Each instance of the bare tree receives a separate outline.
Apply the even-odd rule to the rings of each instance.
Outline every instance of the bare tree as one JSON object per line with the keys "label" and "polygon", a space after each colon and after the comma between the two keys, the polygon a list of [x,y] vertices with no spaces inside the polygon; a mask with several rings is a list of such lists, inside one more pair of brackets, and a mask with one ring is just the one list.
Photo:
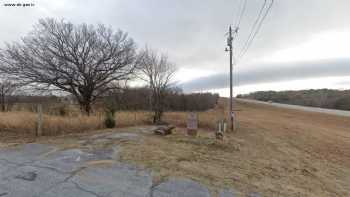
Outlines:
{"label": "bare tree", "polygon": [[4,81],[0,81],[0,99],[1,111],[7,111],[9,102],[8,97],[12,95],[16,91],[19,86],[19,84],[13,82],[8,80],[2,80]]}
{"label": "bare tree", "polygon": [[164,111],[164,99],[166,95],[166,91],[172,86],[171,81],[176,71],[175,65],[169,62],[167,56],[163,54],[159,54],[155,51],[147,48],[140,53],[142,59],[140,64],[140,68],[141,74],[140,78],[148,83],[152,93],[151,98],[151,107],[154,112],[153,123],[157,123],[157,122],[161,121],[162,115]]}
{"label": "bare tree", "polygon": [[32,32],[22,39],[20,43],[7,44],[5,49],[0,52],[0,60],[3,64],[0,70],[9,75],[28,84],[44,87],[49,90],[57,90],[71,93],[76,98],[82,109],[89,115],[91,110],[91,104],[98,98],[112,89],[117,87],[112,84],[118,84],[122,81],[129,79],[134,71],[136,66],[136,47],[134,42],[127,34],[120,30],[116,32],[102,25],[95,26],[84,24],[75,25],[64,20],[56,21],[58,20],[47,18],[49,19],[41,19]]}

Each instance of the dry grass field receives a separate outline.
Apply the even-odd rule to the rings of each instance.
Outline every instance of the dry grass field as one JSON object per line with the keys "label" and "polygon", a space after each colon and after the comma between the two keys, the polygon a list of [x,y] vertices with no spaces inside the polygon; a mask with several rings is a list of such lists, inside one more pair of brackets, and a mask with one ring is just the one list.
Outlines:
{"label": "dry grass field", "polygon": [[[44,112],[42,129],[45,136],[52,136],[73,133],[78,133],[97,130],[104,129],[104,114],[103,110],[97,111],[90,116],[87,116],[80,113],[78,107],[71,107],[65,116],[58,115],[56,108],[54,113]],[[4,138],[7,135],[26,135],[30,136],[35,135],[37,126],[38,113],[28,110],[28,108],[9,112],[0,112],[0,134],[1,132]],[[145,111],[117,111],[115,115],[116,123],[117,127],[127,127],[139,125],[146,125],[152,123],[152,113]],[[221,117],[222,110],[210,110],[203,112],[199,112],[199,127],[209,129],[214,129],[218,117]],[[164,114],[164,120],[179,127],[185,127],[186,123],[187,113],[181,112],[168,112]]]}
{"label": "dry grass field", "polygon": [[[153,170],[155,179],[161,180],[171,176],[178,176],[192,178],[210,187],[228,187],[240,192],[237,196],[245,196],[249,192],[258,192],[266,196],[310,196],[314,197],[331,196],[350,196],[350,118],[279,108],[255,104],[238,103],[239,130],[234,133],[227,133],[223,141],[214,140],[215,121],[223,115],[226,101],[221,99],[219,106],[214,110],[199,113],[199,137],[187,137],[184,130],[186,114],[181,112],[173,112],[165,114],[165,120],[178,126],[174,134],[166,137],[149,134],[143,134],[143,140],[118,142],[123,148],[120,156],[123,161],[140,165]],[[29,128],[35,128],[35,114],[13,112],[0,115],[0,144],[24,142],[33,141],[70,144],[69,146],[75,146],[74,142],[84,136],[93,134],[101,131],[92,131],[103,128],[101,116],[83,117],[68,117],[45,116],[46,131],[52,134],[67,133],[90,130],[85,133],[55,137],[44,137],[36,139],[23,134],[19,130],[24,131]],[[116,129],[115,132],[121,131],[136,132],[137,129],[126,127],[147,123],[149,119],[149,114],[145,112],[123,112],[116,116],[120,129]]]}
{"label": "dry grass field", "polygon": [[[53,135],[57,135],[73,133],[77,133],[101,129],[103,129],[104,113],[96,113],[96,114],[89,116],[79,114],[70,116],[48,115],[44,114],[43,119],[43,134],[48,136]],[[15,134],[34,135],[36,130],[37,114],[33,112],[21,111],[16,111],[12,112],[0,112],[0,132],[10,134]],[[118,127],[123,127],[146,124],[150,122],[149,120],[151,120],[149,112],[139,111],[127,112],[129,111],[124,111],[116,113],[116,121]]]}
{"label": "dry grass field", "polygon": [[201,182],[209,186],[221,187],[225,186],[235,188],[242,192],[240,196],[244,196],[249,192],[255,191],[260,192],[267,196],[312,196],[316,197],[325,196],[350,196],[350,119],[348,118],[271,107],[262,105],[239,103],[238,115],[240,124],[239,129],[236,133],[227,134],[223,142],[215,141],[213,133],[205,131],[200,132],[200,137],[194,138],[185,137],[181,128],[175,135],[167,137],[160,137],[148,136],[143,144],[131,143],[126,145],[122,159],[142,164],[157,171],[160,179],[170,176],[185,176]]}

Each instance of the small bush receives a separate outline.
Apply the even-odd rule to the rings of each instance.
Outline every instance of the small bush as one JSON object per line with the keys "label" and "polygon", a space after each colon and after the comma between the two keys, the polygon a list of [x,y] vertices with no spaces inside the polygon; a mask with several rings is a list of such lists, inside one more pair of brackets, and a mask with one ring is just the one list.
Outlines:
{"label": "small bush", "polygon": [[59,106],[58,111],[60,116],[66,116],[68,114],[67,109],[68,108],[64,105],[60,105],[62,106]]}
{"label": "small bush", "polygon": [[114,128],[116,126],[115,115],[114,111],[107,111],[105,115],[105,121],[104,121],[106,129],[107,128]]}

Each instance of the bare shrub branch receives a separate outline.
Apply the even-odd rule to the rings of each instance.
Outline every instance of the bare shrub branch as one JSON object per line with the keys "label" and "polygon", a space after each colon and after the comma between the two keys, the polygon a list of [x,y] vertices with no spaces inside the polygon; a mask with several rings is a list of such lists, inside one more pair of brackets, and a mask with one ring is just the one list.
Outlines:
{"label": "bare shrub branch", "polygon": [[172,83],[172,79],[176,71],[176,66],[168,61],[168,57],[163,54],[158,54],[156,51],[146,48],[141,52],[140,71],[141,73],[140,78],[148,83],[151,90],[152,90],[151,101],[152,110],[154,111],[154,117],[153,122],[156,123],[160,121],[164,110],[164,99],[166,95],[166,91],[171,87]]}

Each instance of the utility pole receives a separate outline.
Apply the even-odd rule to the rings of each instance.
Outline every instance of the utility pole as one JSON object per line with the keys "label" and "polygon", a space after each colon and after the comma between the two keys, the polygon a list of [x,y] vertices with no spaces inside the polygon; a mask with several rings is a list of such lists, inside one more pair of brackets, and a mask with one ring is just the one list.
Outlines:
{"label": "utility pole", "polygon": [[[227,45],[229,48],[228,50],[227,47],[225,51],[229,51],[230,55],[230,107],[229,111],[230,123],[230,130],[233,131],[234,129],[234,120],[233,103],[233,92],[232,88],[233,82],[232,77],[233,79],[232,74],[233,64],[232,59],[233,55],[232,48],[233,48],[232,43],[233,41],[232,28],[233,27],[229,26],[229,29],[227,41]],[[235,31],[236,33],[237,31],[237,27]]]}

